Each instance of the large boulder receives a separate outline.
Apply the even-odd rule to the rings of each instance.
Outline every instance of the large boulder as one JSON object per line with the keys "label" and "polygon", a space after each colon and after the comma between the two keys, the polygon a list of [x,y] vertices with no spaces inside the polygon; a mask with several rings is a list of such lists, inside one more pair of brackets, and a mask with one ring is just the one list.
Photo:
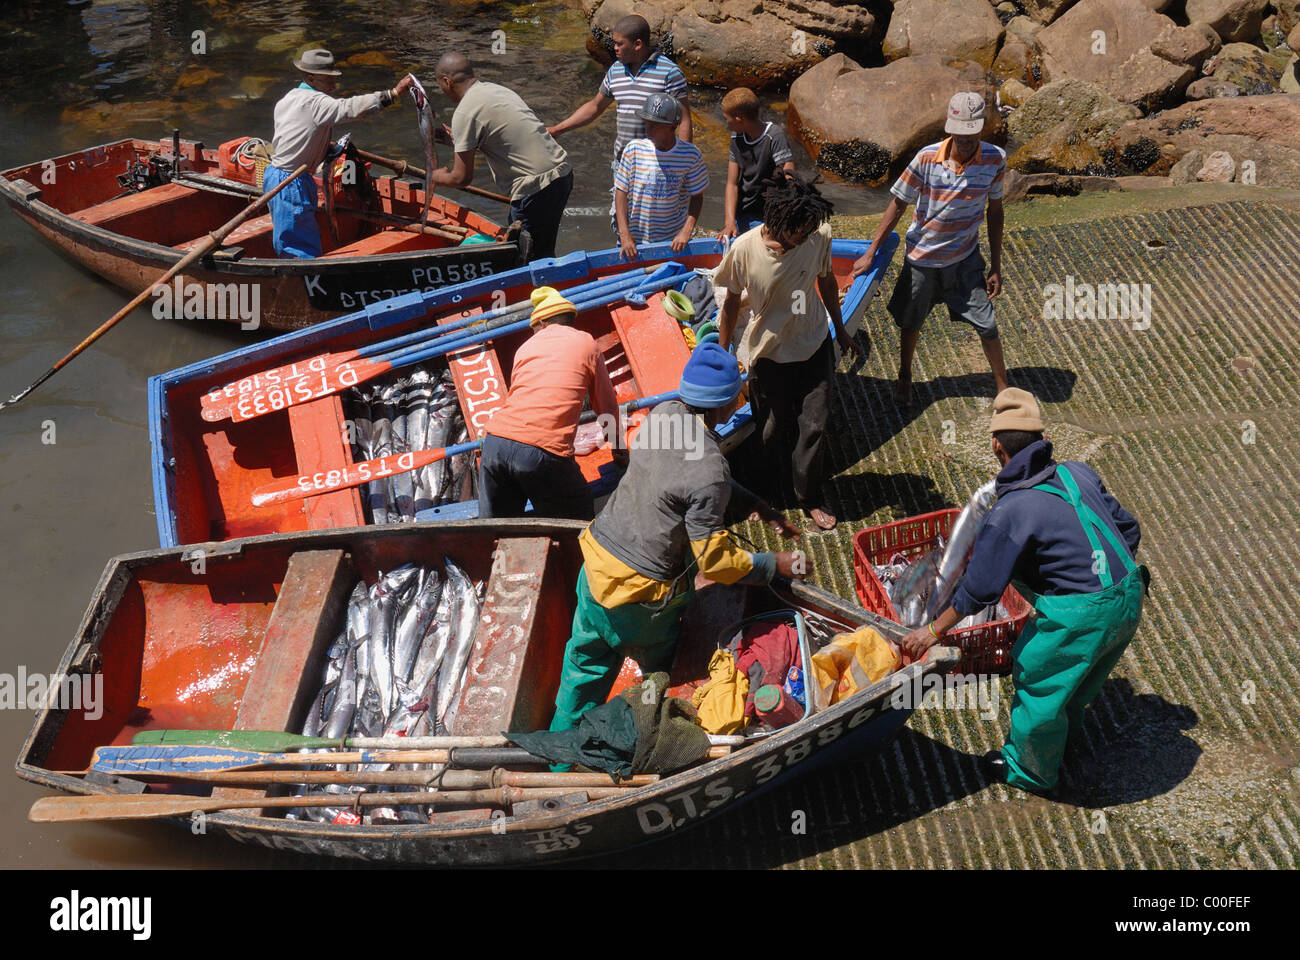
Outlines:
{"label": "large boulder", "polygon": [[583,0],[591,23],[586,49],[602,63],[613,62],[611,30],[620,18],[635,13],[646,18],[659,45],[681,68],[689,82],[719,86],[746,86],[756,89],[782,86],[842,47],[854,50],[875,32],[876,19],[864,4],[826,0],[804,0],[796,5],[763,0]]}
{"label": "large boulder", "polygon": [[1288,45],[1294,52],[1298,48],[1290,43],[1290,39],[1294,39],[1293,31],[1300,25],[1300,0],[1274,0],[1274,5],[1277,10],[1278,28],[1289,35]]}
{"label": "large boulder", "polygon": [[987,0],[896,0],[882,49],[885,59],[890,61],[913,55],[933,54],[978,62],[986,68],[992,68],[1004,32],[1001,22]]}
{"label": "large boulder", "polygon": [[1214,55],[1221,49],[1222,43],[1217,33],[1205,23],[1194,23],[1186,27],[1177,27],[1160,35],[1150,46],[1150,50],[1159,57],[1172,63],[1187,65],[1199,69],[1207,57]]}
{"label": "large boulder", "polygon": [[866,69],[842,54],[835,54],[802,75],[791,87],[787,118],[789,131],[802,142],[818,166],[845,179],[874,186],[883,184],[909,162],[919,148],[943,138],[947,104],[953,94],[964,90],[979,91],[986,99],[985,141],[997,141],[1004,132],[983,65],[932,55],[906,57],[881,67]]}
{"label": "large boulder", "polygon": [[1216,81],[1235,86],[1241,95],[1258,95],[1278,92],[1284,58],[1276,54],[1271,54],[1251,44],[1243,43],[1228,43],[1202,66],[1202,72]]}
{"label": "large boulder", "polygon": [[1242,95],[1241,90],[1232,83],[1210,77],[1202,77],[1188,85],[1184,94],[1187,100],[1191,101],[1223,97],[1237,97]]}
{"label": "large boulder", "polygon": [[1300,95],[1276,94],[1224,99],[1209,99],[1188,103],[1153,116],[1127,122],[1118,131],[1103,154],[1110,163],[1140,173],[1162,175],[1185,154],[1197,149],[1204,158],[1219,150],[1229,153],[1239,167],[1238,180],[1263,185],[1293,186],[1300,182]]}
{"label": "large boulder", "polygon": [[1142,115],[1136,107],[1116,100],[1095,84],[1079,79],[1063,79],[1045,85],[1013,112],[1007,120],[1009,134],[1019,142],[1028,142],[1065,122],[1079,138],[1099,149],[1104,147],[1124,123]]}
{"label": "large boulder", "polygon": [[1101,175],[1107,172],[1105,160],[1100,150],[1088,141],[1068,122],[1062,122],[1022,144],[1008,160],[1008,166],[1027,174],[1053,172],[1071,175],[1082,174]]}
{"label": "large boulder", "polygon": [[1140,0],[1081,0],[1058,20],[1043,30],[1037,38],[1042,53],[1043,77],[1045,82],[1071,77],[1091,81],[1119,100],[1150,110],[1173,101],[1197,74],[1194,66],[1169,60],[1152,51],[1152,44],[1176,31],[1177,26],[1170,18],[1152,10]]}
{"label": "large boulder", "polygon": [[1077,0],[1021,0],[1020,5],[1024,10],[1027,16],[1039,23],[1045,25],[1051,23],[1060,17]]}
{"label": "large boulder", "polygon": [[1186,0],[1186,12],[1189,23],[1204,22],[1213,28],[1225,43],[1252,40],[1259,37],[1265,8],[1269,0]]}

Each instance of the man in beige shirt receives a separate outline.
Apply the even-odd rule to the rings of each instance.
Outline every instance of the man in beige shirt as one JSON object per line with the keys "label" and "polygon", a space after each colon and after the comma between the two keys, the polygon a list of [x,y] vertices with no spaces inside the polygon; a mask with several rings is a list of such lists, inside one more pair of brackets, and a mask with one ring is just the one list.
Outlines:
{"label": "man in beige shirt", "polygon": [[[824,502],[824,436],[829,417],[829,394],[835,359],[828,327],[828,319],[843,350],[860,359],[862,351],[844,330],[831,256],[830,203],[811,185],[792,175],[783,175],[764,194],[764,224],[741,235],[724,256],[713,281],[727,290],[720,312],[719,344],[729,348],[736,330],[742,293],[746,294],[752,313],[739,349],[740,359],[748,365],[751,406],[764,461],[775,460],[776,469],[791,479],[797,501],[821,529],[831,530],[838,522]],[[791,450],[787,468],[784,450]]]}
{"label": "man in beige shirt", "polygon": [[470,61],[462,53],[445,53],[434,70],[440,89],[457,105],[449,128],[455,157],[452,169],[433,171],[433,184],[454,187],[468,185],[473,179],[476,152],[483,152],[496,183],[510,192],[510,221],[520,220],[531,237],[529,261],[554,256],[559,225],[574,181],[567,155],[524,101],[516,93],[504,86],[477,79]]}

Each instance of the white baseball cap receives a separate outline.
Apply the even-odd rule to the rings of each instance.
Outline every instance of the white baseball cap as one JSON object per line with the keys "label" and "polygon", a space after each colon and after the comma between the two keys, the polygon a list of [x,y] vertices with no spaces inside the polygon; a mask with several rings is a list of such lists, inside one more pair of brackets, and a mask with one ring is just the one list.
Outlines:
{"label": "white baseball cap", "polygon": [[954,95],[949,103],[945,126],[945,132],[958,135],[969,135],[981,133],[984,123],[985,101],[981,94],[974,92],[961,92]]}

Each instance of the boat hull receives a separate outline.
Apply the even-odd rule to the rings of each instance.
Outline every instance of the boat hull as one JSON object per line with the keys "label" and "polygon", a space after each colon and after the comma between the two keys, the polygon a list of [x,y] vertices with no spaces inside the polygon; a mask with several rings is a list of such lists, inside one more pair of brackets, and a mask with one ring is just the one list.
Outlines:
{"label": "boat hull", "polygon": [[[516,227],[498,242],[409,250],[411,234],[383,235],[398,246],[374,255],[331,255],[302,260],[243,255],[239,249],[223,249],[202,258],[181,273],[174,289],[183,292],[187,310],[174,310],[169,294],[166,316],[237,323],[246,330],[293,331],[404,293],[434,290],[512,269],[526,262],[528,238]],[[149,288],[189,251],[99,226],[43,201],[40,163],[0,172],[0,193],[12,211],[57,252],[132,295]],[[82,172],[112,166],[149,145],[141,141],[121,141],[79,152]],[[493,236],[500,230],[496,224],[439,196],[430,206],[443,220]],[[411,206],[423,194],[394,177],[373,177],[374,189],[384,207]],[[183,152],[187,159],[214,162],[202,145],[184,141]],[[64,206],[75,207],[86,198],[58,194]],[[234,198],[228,212],[232,217],[245,200]],[[69,165],[68,156],[52,161],[58,169]],[[100,182],[108,172],[95,171]],[[256,312],[244,309],[256,303]]]}
{"label": "boat hull", "polygon": [[[895,691],[953,669],[957,651],[938,646],[924,663],[912,664],[847,699],[738,750],[614,798],[565,806],[455,823],[381,826],[354,826],[287,820],[232,811],[207,814],[204,830],[281,851],[355,861],[450,866],[529,865],[608,854],[666,838],[726,812],[790,778],[804,774],[832,752],[863,758],[889,742],[911,713]],[[214,594],[225,581],[217,571],[229,564],[228,581],[245,583],[248,595],[237,601],[257,607],[257,593],[267,586],[245,572],[276,569],[290,554],[340,550],[360,569],[444,552],[462,561],[472,576],[483,576],[490,564],[496,578],[497,550],[511,552],[511,544],[546,536],[568,587],[580,561],[575,539],[584,525],[575,521],[523,520],[505,523],[478,521],[274,535],[194,548],[147,551],[110,560],[79,631],[58,665],[60,677],[104,671],[109,692],[104,717],[94,729],[53,707],[41,711],[17,761],[20,778],[77,795],[118,792],[118,787],[56,772],[83,762],[94,743],[128,742],[134,730],[175,723],[175,715],[161,716],[160,679],[148,672],[166,654],[168,620],[211,615],[207,608],[188,610],[156,585],[195,580],[184,570],[202,553]],[[895,642],[905,633],[900,626],[812,586],[794,582],[768,588],[712,587],[723,607],[742,592],[745,611],[794,607],[838,630],[871,626]],[[186,707],[194,712],[189,727],[239,728],[212,718],[233,716],[228,700],[215,695],[208,703]],[[481,624],[468,675],[480,676],[498,632],[485,635]],[[137,662],[122,651],[135,641],[145,646],[144,666],[133,684],[117,667]],[[154,694],[154,716],[141,719],[139,698],[146,684]],[[561,650],[567,631],[562,617],[548,629]],[[309,661],[302,675],[316,677],[320,664]],[[256,629],[226,639],[229,643],[248,641]],[[556,603],[555,591],[538,595],[540,602]],[[461,717],[468,716],[469,694],[461,702]]]}

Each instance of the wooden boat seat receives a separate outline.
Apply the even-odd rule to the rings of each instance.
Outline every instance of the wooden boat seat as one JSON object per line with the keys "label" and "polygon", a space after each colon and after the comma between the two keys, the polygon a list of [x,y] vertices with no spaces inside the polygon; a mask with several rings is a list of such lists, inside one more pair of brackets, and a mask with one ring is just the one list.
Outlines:
{"label": "wooden boat seat", "polygon": [[[273,227],[270,213],[245,221],[229,234],[223,242],[224,246],[246,246],[255,241],[264,240],[270,245]],[[188,251],[193,250],[209,238],[206,233],[200,236],[176,245],[177,249]]]}
{"label": "wooden boat seat", "polygon": [[153,212],[191,199],[200,193],[198,189],[174,183],[168,183],[151,189],[106,201],[72,214],[73,218],[92,225],[103,226],[148,211]]}
{"label": "wooden boat seat", "polygon": [[681,372],[690,355],[682,335],[678,322],[667,315],[662,306],[664,293],[658,293],[648,298],[645,307],[624,304],[610,311],[610,315],[632,370],[638,396],[646,396],[675,391],[679,384]]}
{"label": "wooden boat seat", "polygon": [[[292,553],[255,664],[243,693],[233,729],[288,731],[299,730],[319,684],[320,664],[343,619],[348,598],[356,578],[349,556],[342,550],[317,550]],[[265,791],[218,787],[213,796],[245,797],[265,795]]]}
{"label": "wooden boat seat", "polygon": [[435,238],[398,230],[385,230],[341,246],[328,252],[325,256],[332,257],[367,256],[426,249],[436,246]]}
{"label": "wooden boat seat", "polygon": [[561,572],[558,545],[548,537],[500,539],[497,543],[473,650],[468,663],[468,679],[455,715],[452,732],[456,735],[495,735],[503,731],[530,731],[548,727],[559,682],[563,653],[570,631],[572,612],[569,599],[572,592]]}
{"label": "wooden boat seat", "polygon": [[[340,396],[333,395],[288,408],[288,415],[298,472],[303,474],[344,468],[352,464],[351,447],[346,441],[347,425]],[[355,486],[300,500],[308,529],[365,525],[359,490]]]}

